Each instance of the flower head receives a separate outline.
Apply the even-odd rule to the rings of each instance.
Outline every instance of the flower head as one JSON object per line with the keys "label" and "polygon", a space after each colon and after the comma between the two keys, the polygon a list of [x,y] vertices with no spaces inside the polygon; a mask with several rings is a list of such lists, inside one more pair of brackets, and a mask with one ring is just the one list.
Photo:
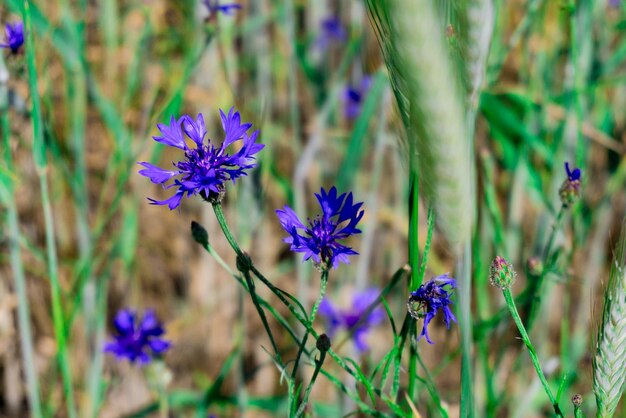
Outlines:
{"label": "flower head", "polygon": [[[155,141],[180,149],[184,151],[184,160],[173,163],[175,170],[166,170],[146,162],[139,162],[144,168],[138,173],[147,177],[154,183],[163,185],[173,179],[173,183],[164,188],[177,188],[175,194],[166,200],[160,201],[149,199],[153,204],[166,205],[171,209],[178,207],[182,198],[199,194],[206,199],[220,195],[224,190],[224,183],[230,180],[234,183],[238,177],[245,176],[247,170],[257,165],[255,156],[265,145],[256,143],[259,131],[255,131],[250,135],[246,132],[252,127],[251,123],[241,123],[240,114],[231,108],[227,115],[220,110],[222,124],[225,136],[221,146],[217,147],[209,140],[205,143],[206,130],[203,115],[199,114],[196,120],[186,114],[177,120],[172,116],[169,125],[161,124],[157,125],[162,135],[153,137]],[[227,148],[239,139],[244,144],[238,152],[231,154],[226,152]],[[185,135],[195,143],[195,147],[189,147],[185,139]]]}
{"label": "flower head", "polygon": [[371,77],[365,75],[360,81],[358,85],[348,85],[345,90],[343,96],[344,108],[344,112],[347,119],[355,119],[360,114],[363,103],[371,87]]}
{"label": "flower head", "polygon": [[501,289],[506,289],[511,287],[514,282],[516,278],[516,273],[513,268],[513,265],[501,256],[496,256],[492,263],[490,267],[490,273],[489,277],[491,285],[492,285]]}
{"label": "flower head", "polygon": [[295,212],[287,206],[276,212],[281,224],[289,236],[282,240],[291,245],[291,251],[304,253],[304,261],[312,258],[320,268],[327,269],[331,266],[335,269],[340,261],[349,265],[348,256],[358,254],[353,249],[337,242],[350,236],[361,232],[356,226],[363,216],[364,212],[361,208],[362,202],[353,204],[353,198],[352,193],[337,195],[337,190],[334,186],[327,192],[322,188],[320,193],[315,195],[322,209],[322,214],[317,216],[313,219],[308,219],[307,226],[299,220]]}
{"label": "flower head", "polygon": [[[422,284],[417,290],[411,293],[408,303],[408,309],[410,314],[416,319],[423,318],[423,327],[418,339],[424,336],[429,344],[433,344],[428,333],[428,325],[440,309],[443,313],[446,326],[449,330],[451,321],[456,323],[457,321],[449,306],[453,303],[450,301],[451,294],[451,290],[456,287],[456,280],[447,273],[432,279],[426,283]],[[449,291],[443,287],[448,286]]]}
{"label": "flower head", "polygon": [[331,339],[340,328],[352,333],[352,339],[358,352],[365,352],[368,348],[366,341],[368,331],[374,326],[381,323],[384,319],[385,315],[383,309],[379,307],[375,308],[365,317],[368,307],[376,301],[380,293],[378,289],[373,288],[361,292],[355,293],[353,297],[351,309],[346,310],[342,310],[333,305],[327,298],[323,299],[320,305],[319,310],[320,315],[326,319],[328,335]]}
{"label": "flower head", "polygon": [[12,24],[8,22],[5,27],[5,38],[4,42],[0,43],[0,48],[9,48],[13,54],[16,54],[24,43],[24,26],[22,22],[17,22]]}
{"label": "flower head", "polygon": [[162,338],[165,332],[163,327],[152,310],[146,311],[140,320],[135,310],[122,309],[116,315],[114,321],[114,326],[118,335],[114,336],[114,340],[106,344],[104,351],[112,353],[119,359],[126,358],[132,363],[137,361],[141,364],[146,364],[150,362],[153,356],[162,354],[168,350],[171,346],[170,342]]}
{"label": "flower head", "polygon": [[571,171],[568,162],[565,162],[565,167],[566,173],[568,178],[564,181],[559,190],[559,194],[561,201],[564,206],[568,206],[574,202],[580,197],[581,179],[581,171],[578,167]]}
{"label": "flower head", "polygon": [[331,16],[323,19],[320,23],[320,32],[316,41],[316,45],[319,49],[324,50],[334,43],[342,43],[346,41],[347,37],[347,32],[339,18],[335,16]]}
{"label": "flower head", "polygon": [[219,12],[223,13],[227,15],[231,15],[234,10],[238,10],[242,8],[241,4],[235,3],[231,3],[220,5],[219,2],[221,0],[203,0],[203,4],[207,7],[210,17],[215,15]]}

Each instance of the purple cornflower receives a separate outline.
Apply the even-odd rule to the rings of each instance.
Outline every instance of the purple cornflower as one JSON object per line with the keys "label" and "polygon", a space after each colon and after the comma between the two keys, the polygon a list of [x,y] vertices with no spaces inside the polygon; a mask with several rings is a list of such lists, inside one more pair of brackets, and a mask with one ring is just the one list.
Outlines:
{"label": "purple cornflower", "polygon": [[344,112],[347,119],[355,119],[360,114],[363,103],[371,87],[371,77],[367,76],[364,76],[358,85],[348,85],[345,89],[343,97],[344,107]]}
{"label": "purple cornflower", "polygon": [[320,268],[327,269],[331,266],[335,269],[340,261],[349,265],[348,255],[359,254],[351,248],[338,243],[339,241],[361,232],[356,226],[363,216],[364,212],[361,208],[362,202],[353,204],[353,197],[352,193],[337,195],[337,189],[333,187],[327,192],[322,188],[320,193],[315,195],[322,209],[322,215],[318,215],[313,219],[308,219],[308,225],[304,225],[298,218],[295,212],[287,206],[276,212],[282,226],[290,235],[282,240],[291,245],[291,251],[304,253],[304,261],[312,258]]}
{"label": "purple cornflower", "polygon": [[153,356],[157,356],[162,354],[168,350],[171,346],[170,342],[162,338],[165,332],[163,327],[152,310],[146,310],[140,321],[135,311],[126,309],[121,309],[116,315],[114,321],[114,326],[118,334],[113,341],[106,344],[104,351],[112,353],[119,359],[127,358],[132,364],[137,361],[141,364],[146,364],[150,362]]}
{"label": "purple cornflower", "polygon": [[[456,287],[456,280],[452,278],[447,273],[431,279],[428,283],[423,284],[415,291],[411,293],[408,303],[409,313],[416,319],[423,318],[423,327],[418,339],[424,336],[429,344],[433,344],[428,333],[428,325],[440,309],[444,315],[444,320],[448,329],[450,328],[450,321],[458,322],[449,307],[452,303],[450,299],[451,295],[451,290]],[[449,290],[444,289],[445,286],[450,286]]]}
{"label": "purple cornflower", "polygon": [[569,163],[565,161],[565,168],[569,181],[576,181],[580,180],[581,176],[581,170],[578,168],[573,169],[575,170],[570,170]]}
{"label": "purple cornflower", "polygon": [[13,54],[16,54],[24,43],[24,27],[22,22],[17,22],[12,24],[8,22],[5,27],[5,41],[0,44],[0,48],[9,48]]}
{"label": "purple cornflower", "polygon": [[[238,177],[247,175],[246,170],[253,168],[257,165],[254,155],[263,149],[264,145],[255,142],[259,133],[258,129],[248,136],[247,132],[253,124],[249,123],[241,124],[240,114],[231,108],[227,116],[221,109],[220,113],[225,137],[220,147],[214,146],[209,139],[204,146],[204,139],[206,131],[203,115],[199,114],[195,121],[189,115],[183,115],[178,121],[172,116],[169,125],[158,124],[161,135],[152,137],[156,141],[180,149],[184,151],[184,160],[173,163],[175,170],[169,171],[153,165],[147,162],[139,162],[145,168],[138,173],[149,178],[154,184],[164,184],[177,176],[182,176],[164,188],[178,187],[178,191],[171,197],[162,201],[151,199],[152,204],[161,205],[167,204],[170,209],[178,207],[183,196],[189,197],[199,193],[203,198],[207,199],[211,196],[219,196],[224,190],[224,183],[230,180],[234,183]],[[237,140],[242,140],[243,146],[239,151],[231,155],[226,152],[227,148]],[[197,145],[192,148],[188,147],[183,132]]]}
{"label": "purple cornflower", "polygon": [[342,328],[349,332],[352,332],[352,339],[357,350],[362,353],[368,349],[366,341],[367,334],[370,329],[384,320],[385,315],[383,309],[379,307],[374,308],[365,318],[367,308],[376,301],[380,293],[378,289],[373,288],[361,292],[355,293],[352,300],[352,305],[350,309],[346,310],[341,310],[336,307],[327,299],[323,299],[319,308],[319,313],[327,320],[327,332],[331,340],[339,328]]}
{"label": "purple cornflower", "polygon": [[232,3],[220,5],[218,0],[203,0],[203,4],[207,7],[210,16],[215,16],[219,11],[227,15],[231,15],[234,10],[238,10],[242,8],[241,4],[236,3]]}
{"label": "purple cornflower", "polygon": [[329,45],[336,42],[341,43],[345,42],[347,38],[347,34],[346,30],[338,17],[331,16],[322,20],[320,24],[320,32],[316,41],[316,46],[323,50],[327,49]]}

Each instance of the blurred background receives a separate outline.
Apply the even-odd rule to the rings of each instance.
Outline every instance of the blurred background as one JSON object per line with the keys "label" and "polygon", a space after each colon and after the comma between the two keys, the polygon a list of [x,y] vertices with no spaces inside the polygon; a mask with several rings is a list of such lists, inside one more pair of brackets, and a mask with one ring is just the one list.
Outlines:
{"label": "blurred background", "polygon": [[[74,393],[80,416],[123,417],[156,415],[158,395],[153,380],[165,379],[173,416],[194,416],[197,396],[223,377],[218,394],[203,412],[222,417],[281,415],[286,407],[285,387],[266,350],[270,343],[250,300],[225,269],[190,238],[192,219],[207,227],[211,244],[233,269],[236,262],[208,204],[198,198],[184,199],[178,210],[149,205],[147,197],[162,199],[170,194],[137,174],[139,160],[166,167],[181,156],[152,140],[157,125],[173,116],[204,114],[210,138],[220,143],[223,137],[218,110],[234,107],[261,132],[259,166],[237,184],[226,187],[225,214],[239,242],[269,279],[311,306],[319,290],[319,273],[290,252],[274,211],[288,204],[304,219],[318,211],[313,193],[333,185],[364,203],[363,233],[349,242],[361,254],[331,273],[327,298],[347,309],[355,291],[383,287],[407,261],[409,179],[402,129],[379,46],[363,1],[241,0],[241,10],[211,14],[204,4],[189,0],[60,0],[31,2],[32,23],[43,118],[43,129],[58,275]],[[581,392],[588,414],[595,410],[591,389],[591,356],[611,255],[625,208],[626,15],[621,1],[579,1],[573,14],[569,1],[517,1],[495,3],[495,27],[477,119],[476,159],[478,213],[473,252],[476,401],[480,417],[540,417],[550,415],[540,385],[510,319],[502,315],[503,297],[488,285],[488,265],[497,252],[508,256],[519,272],[514,295],[525,287],[542,253],[560,207],[558,189],[565,178],[564,161],[583,170],[583,192],[580,201],[568,210],[556,230],[554,269],[548,273],[537,324],[530,332],[550,381],[558,387],[564,374],[562,405],[570,413],[569,396]],[[42,401],[48,416],[66,417],[52,316],[51,287],[40,177],[33,158],[33,126],[25,55],[5,52],[0,81],[4,99],[0,111],[8,115],[0,176],[4,184],[0,230],[0,415],[8,417],[28,416],[18,334],[13,262],[24,269]],[[102,347],[111,334],[111,317],[122,307],[155,309],[173,343],[159,378],[145,378],[145,370],[102,354]],[[415,404],[423,417],[440,416],[439,401],[451,417],[458,416],[460,359],[458,327],[448,331],[439,317],[430,328],[435,345],[418,344],[425,365]],[[370,372],[394,344],[388,320],[368,333],[369,350],[359,354],[348,340],[336,352],[354,358]],[[321,377],[312,394],[316,416],[342,416],[354,406]],[[455,270],[451,249],[436,229],[426,278]],[[461,48],[455,24],[455,1],[438,4],[451,54]],[[408,290],[403,282],[386,299],[397,321],[405,315]],[[1,23],[21,20],[21,0],[4,0],[0,8]],[[285,360],[294,358],[297,347],[274,322]],[[427,206],[420,205],[420,244],[425,244]],[[16,209],[18,234],[9,236],[11,207]],[[21,255],[9,250],[10,239],[18,239]],[[355,382],[337,368],[336,373],[347,386]],[[269,292],[258,290],[266,299],[276,302]]]}

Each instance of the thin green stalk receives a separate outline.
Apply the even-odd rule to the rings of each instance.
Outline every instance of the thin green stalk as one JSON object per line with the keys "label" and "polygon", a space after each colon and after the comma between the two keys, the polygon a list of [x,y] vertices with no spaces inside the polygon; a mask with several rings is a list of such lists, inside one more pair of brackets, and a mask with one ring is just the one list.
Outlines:
{"label": "thin green stalk", "polygon": [[502,291],[506,304],[519,331],[523,341],[527,348],[533,365],[545,391],[554,409],[555,414],[559,417],[563,417],[563,414],[559,407],[558,403],[551,390],[548,382],[542,370],[538,357],[520,317],[511,293],[509,288],[504,288]]}
{"label": "thin green stalk", "polygon": [[[30,413],[33,418],[43,418],[42,409],[40,401],[38,377],[35,367],[34,351],[30,321],[30,311],[26,288],[26,283],[20,245],[19,217],[15,204],[13,179],[8,178],[2,191],[6,196],[6,205],[7,213],[9,254],[14,287],[17,299],[18,328],[24,373],[25,375]],[[0,84],[0,127],[2,134],[2,147],[4,151],[5,166],[10,176],[13,172],[13,167],[9,140],[10,124],[8,110],[8,92],[5,84]],[[0,56],[0,71],[6,71],[4,64]]]}
{"label": "thin green stalk", "polygon": [[472,341],[471,296],[472,287],[471,248],[471,241],[469,239],[462,247],[457,265],[458,283],[458,294],[459,326],[461,334],[461,417],[474,417],[475,413],[474,408],[474,396],[472,372]]}
{"label": "thin green stalk", "polygon": [[[322,271],[321,277],[320,292],[317,299],[314,304],[312,308],[311,313],[309,317],[309,327],[313,327],[317,312],[322,301],[325,295],[327,286],[329,271],[326,269]],[[291,375],[292,379],[295,379],[300,359],[306,345],[309,334],[308,329],[304,335],[300,344],[299,348],[294,364]]]}
{"label": "thin green stalk", "polygon": [[528,330],[531,330],[539,310],[541,299],[541,293],[547,272],[552,269],[554,261],[551,256],[552,250],[556,236],[556,234],[559,229],[565,212],[567,208],[565,206],[561,206],[552,229],[546,246],[543,255],[543,261],[544,267],[541,273],[537,279],[529,285],[530,290],[532,294],[528,313],[527,326]]}
{"label": "thin green stalk", "polygon": [[29,0],[24,0],[23,18],[25,23],[26,37],[26,54],[30,91],[32,100],[33,136],[33,155],[40,184],[45,226],[48,274],[51,286],[53,322],[58,354],[58,359],[62,377],[68,416],[72,418],[77,417],[73,391],[72,376],[68,353],[61,293],[61,289],[58,277],[57,257],[54,226],[47,179],[48,168],[46,158],[46,147],[43,136],[41,105],[38,91],[37,74],[34,46],[34,34],[32,26]]}
{"label": "thin green stalk", "polygon": [[326,351],[321,350],[319,359],[315,363],[315,369],[311,379],[307,387],[304,395],[303,400],[295,414],[296,418],[302,416],[304,413],[305,408],[308,402],[309,397],[318,375],[321,369],[325,359],[326,355]]}

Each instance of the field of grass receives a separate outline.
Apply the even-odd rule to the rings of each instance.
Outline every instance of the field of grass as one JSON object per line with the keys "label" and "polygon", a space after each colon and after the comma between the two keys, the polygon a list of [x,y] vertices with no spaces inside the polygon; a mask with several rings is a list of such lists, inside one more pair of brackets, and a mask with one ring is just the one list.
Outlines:
{"label": "field of grass", "polygon": [[0,54],[0,417],[348,417],[626,417],[626,407],[619,404],[626,376],[626,4],[618,0],[340,0],[2,0],[0,25],[9,25]]}

